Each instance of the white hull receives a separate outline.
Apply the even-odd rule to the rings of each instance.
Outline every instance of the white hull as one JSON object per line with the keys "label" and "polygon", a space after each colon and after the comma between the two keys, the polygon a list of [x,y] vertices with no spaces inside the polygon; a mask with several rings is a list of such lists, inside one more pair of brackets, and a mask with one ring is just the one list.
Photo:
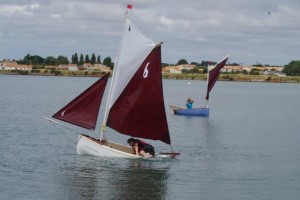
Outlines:
{"label": "white hull", "polygon": [[[91,137],[84,135],[80,134],[78,139],[77,146],[77,154],[80,155],[86,155],[104,157],[126,158],[143,158],[142,156],[136,155],[134,153],[132,148],[131,147],[116,143],[109,141],[101,142],[101,143],[97,140]],[[171,153],[160,153],[155,155],[156,158],[175,158],[180,153],[169,152]]]}
{"label": "white hull", "polygon": [[133,155],[133,151],[131,147],[125,146],[124,145],[107,141],[101,143],[97,140],[84,135],[79,135],[78,141],[77,144],[77,154],[80,155],[89,155],[93,156],[110,157],[136,158],[140,158],[142,157],[134,154]]}

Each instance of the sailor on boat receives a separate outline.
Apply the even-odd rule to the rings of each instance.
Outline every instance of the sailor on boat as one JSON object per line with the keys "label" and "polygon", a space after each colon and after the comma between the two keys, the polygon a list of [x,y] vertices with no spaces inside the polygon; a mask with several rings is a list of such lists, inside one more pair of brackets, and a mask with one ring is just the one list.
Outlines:
{"label": "sailor on boat", "polygon": [[131,138],[130,137],[127,141],[127,142],[133,149],[136,155],[140,155],[144,157],[154,157],[155,155],[155,151],[153,146],[143,141],[137,139]]}
{"label": "sailor on boat", "polygon": [[194,101],[195,100],[193,100],[189,97],[186,101],[186,105],[187,109],[192,109],[192,108]]}

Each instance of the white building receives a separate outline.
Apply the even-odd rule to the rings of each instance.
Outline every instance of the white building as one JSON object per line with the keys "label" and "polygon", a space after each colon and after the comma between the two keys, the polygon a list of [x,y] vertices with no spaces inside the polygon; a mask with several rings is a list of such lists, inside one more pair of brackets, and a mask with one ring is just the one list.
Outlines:
{"label": "white building", "polygon": [[0,70],[18,70],[27,71],[32,70],[32,65],[19,65],[17,62],[13,61],[5,60],[7,61],[4,61],[0,62]]}

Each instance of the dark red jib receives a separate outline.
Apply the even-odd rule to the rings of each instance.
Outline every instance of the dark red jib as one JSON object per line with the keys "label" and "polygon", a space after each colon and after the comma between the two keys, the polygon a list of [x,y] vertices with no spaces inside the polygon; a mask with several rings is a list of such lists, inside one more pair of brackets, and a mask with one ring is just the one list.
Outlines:
{"label": "dark red jib", "polygon": [[107,82],[110,73],[108,73],[105,75],[68,104],[51,117],[79,126],[88,129],[93,129],[94,131],[96,125],[100,106]]}

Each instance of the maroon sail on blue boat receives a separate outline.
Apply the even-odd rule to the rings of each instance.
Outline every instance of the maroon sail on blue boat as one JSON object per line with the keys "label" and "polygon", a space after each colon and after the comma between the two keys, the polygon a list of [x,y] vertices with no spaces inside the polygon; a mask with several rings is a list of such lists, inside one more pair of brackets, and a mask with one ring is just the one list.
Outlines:
{"label": "maroon sail on blue boat", "polygon": [[208,117],[209,115],[209,106],[208,108],[209,95],[217,80],[221,71],[221,70],[225,65],[228,59],[228,56],[227,56],[219,62],[213,68],[209,69],[208,68],[207,81],[207,90],[205,100],[206,98],[206,105],[205,107],[193,108],[189,108],[187,109],[171,105],[170,106],[170,107],[173,111],[175,115],[197,116],[203,116]]}

